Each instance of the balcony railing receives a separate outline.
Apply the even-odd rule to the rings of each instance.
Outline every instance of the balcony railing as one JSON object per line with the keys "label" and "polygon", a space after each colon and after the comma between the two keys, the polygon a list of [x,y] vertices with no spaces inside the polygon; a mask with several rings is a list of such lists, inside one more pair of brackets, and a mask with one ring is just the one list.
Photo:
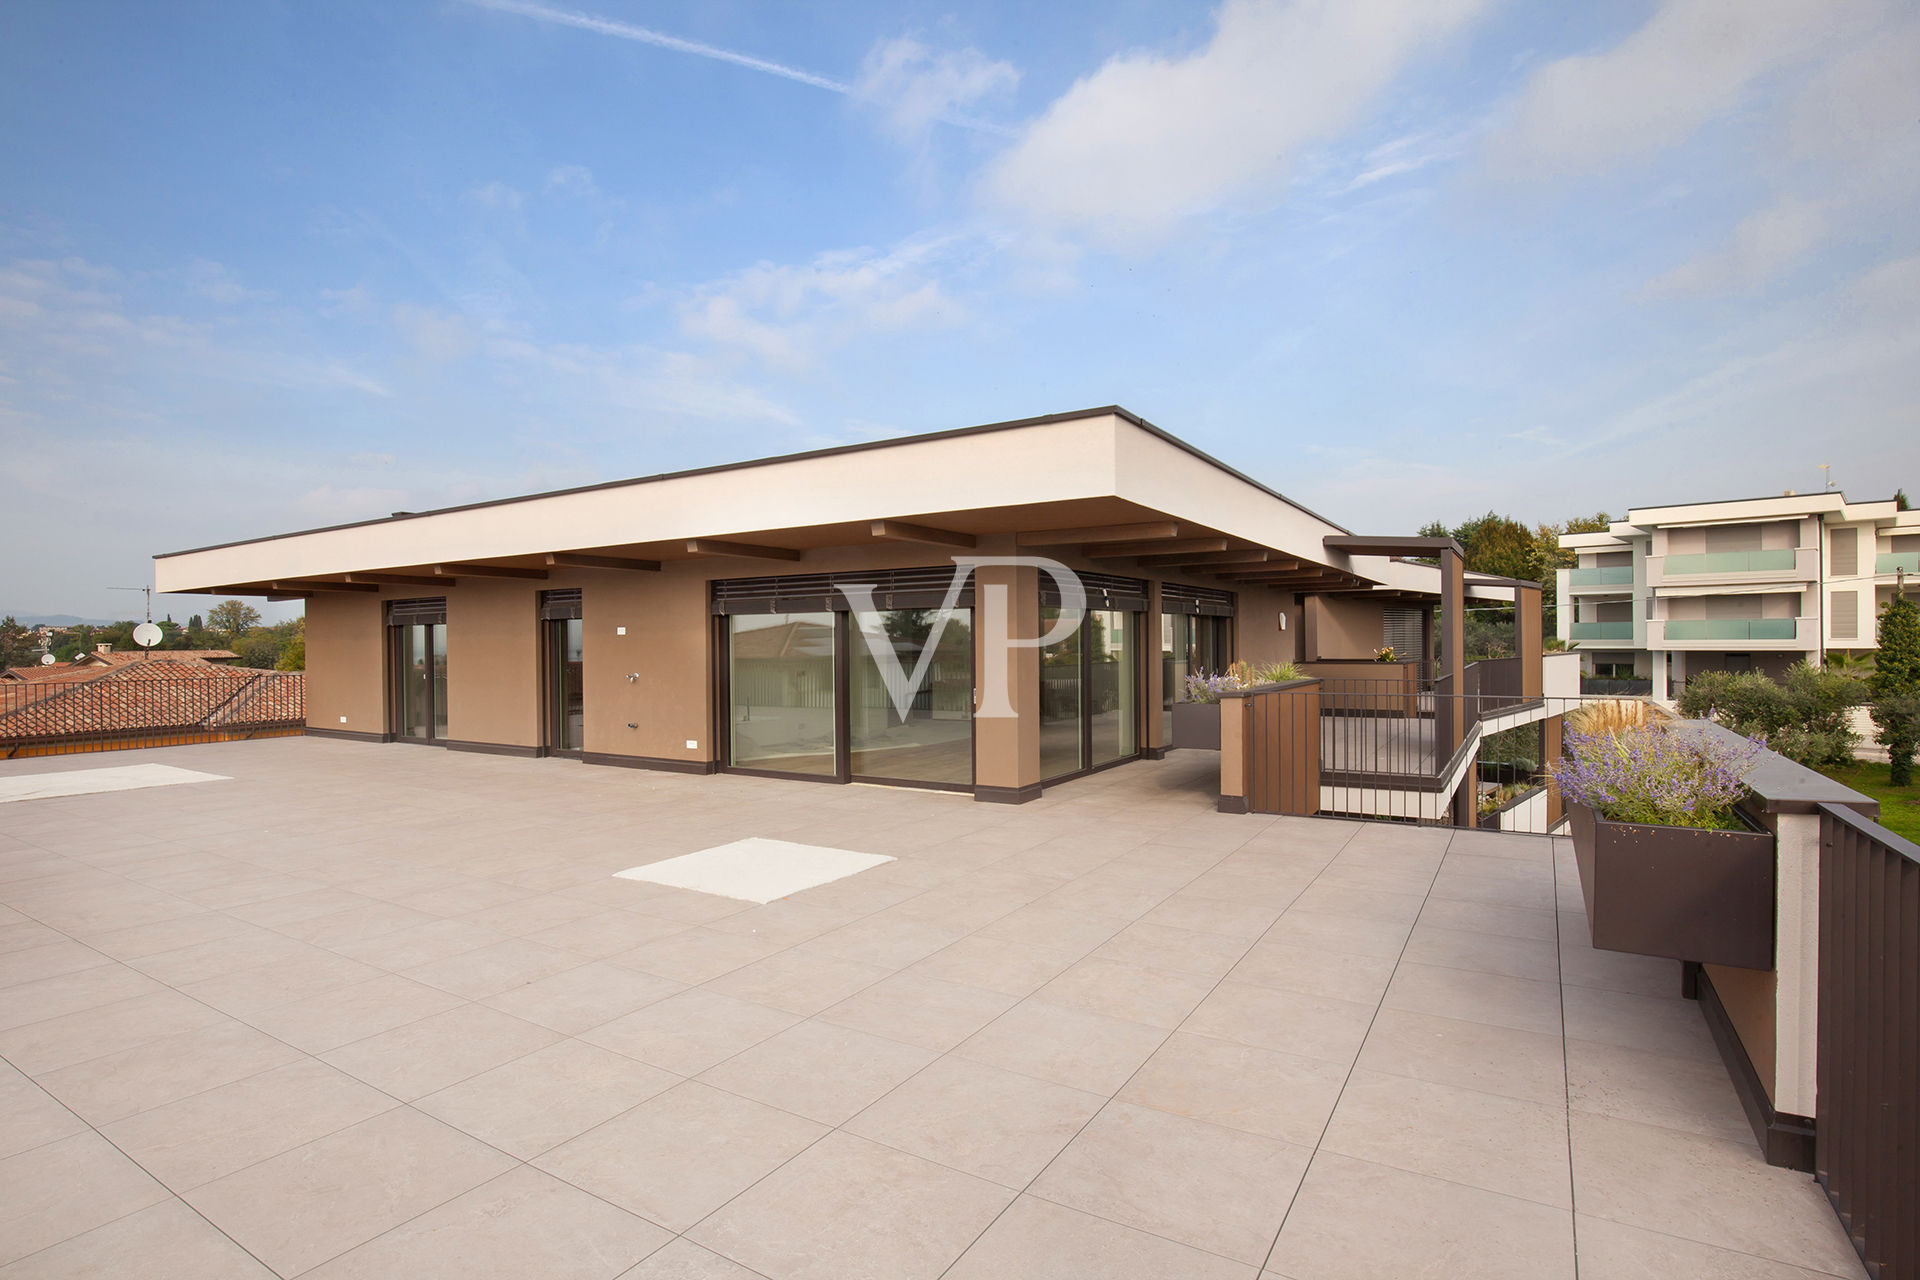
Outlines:
{"label": "balcony railing", "polygon": [[1614,620],[1610,621],[1575,622],[1571,624],[1571,639],[1576,640],[1632,640],[1634,625],[1631,620]]}
{"label": "balcony railing", "polygon": [[1797,566],[1797,549],[1781,549],[1756,551],[1666,555],[1662,571],[1669,576],[1790,570]]}
{"label": "balcony railing", "polygon": [[1792,618],[1668,620],[1663,631],[1668,640],[1793,640],[1797,634],[1797,620]]}
{"label": "balcony railing", "polygon": [[1631,565],[1575,568],[1570,571],[1570,586],[1632,585],[1634,579],[1634,571]]}
{"label": "balcony railing", "polygon": [[0,684],[0,758],[198,743],[305,732],[304,674],[175,661],[157,657],[77,679],[33,680]]}
{"label": "balcony railing", "polygon": [[1892,574],[1902,570],[1911,573],[1920,573],[1920,552],[1899,552],[1895,553],[1880,553],[1875,557],[1875,574]]}

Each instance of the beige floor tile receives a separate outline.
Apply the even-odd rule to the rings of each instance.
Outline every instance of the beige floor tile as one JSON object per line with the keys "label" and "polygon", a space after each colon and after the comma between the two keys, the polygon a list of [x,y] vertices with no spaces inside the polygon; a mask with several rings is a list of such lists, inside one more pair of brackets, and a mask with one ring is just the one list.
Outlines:
{"label": "beige floor tile", "polygon": [[183,986],[182,992],[207,1005],[243,1019],[289,1003],[381,976],[380,969],[319,948],[307,947],[307,954],[261,966],[244,968]]}
{"label": "beige floor tile", "polygon": [[1422,922],[1411,933],[1403,961],[1435,966],[1465,969],[1544,981],[1559,981],[1559,951],[1553,942],[1439,927]]}
{"label": "beige floor tile", "polygon": [[608,962],[654,974],[690,985],[702,984],[785,949],[781,944],[759,937],[722,932],[701,926],[608,957]]}
{"label": "beige floor tile", "polygon": [[460,1005],[463,998],[392,973],[382,975],[251,1015],[249,1023],[308,1053],[318,1053],[409,1024]]}
{"label": "beige floor tile", "polygon": [[799,944],[802,951],[835,956],[892,972],[914,964],[971,932],[966,926],[947,921],[900,916],[887,911],[848,924]]}
{"label": "beige floor tile", "polygon": [[396,973],[447,959],[504,941],[507,935],[467,920],[438,920],[371,938],[336,944],[332,949],[350,958]]}
{"label": "beige floor tile", "polygon": [[204,912],[91,936],[88,946],[124,962],[252,931],[247,923],[222,913]]}
{"label": "beige floor tile", "polygon": [[780,1033],[700,1074],[700,1081],[828,1125],[839,1125],[911,1076],[935,1058],[934,1052],[832,1024],[808,1021]]}
{"label": "beige floor tile", "polygon": [[0,1034],[0,1056],[30,1075],[40,1075],[169,1037],[231,1021],[221,1013],[180,993],[161,988],[151,993],[19,1026]]}
{"label": "beige floor tile", "polygon": [[787,950],[753,962],[706,983],[706,989],[803,1016],[811,1016],[892,975],[894,969],[804,947]]}
{"label": "beige floor tile", "polygon": [[1397,1009],[1380,1010],[1356,1063],[1370,1070],[1554,1105],[1564,1104],[1567,1086],[1562,1043],[1558,1035],[1527,1031]]}
{"label": "beige floor tile", "polygon": [[1487,933],[1553,942],[1560,931],[1555,912],[1548,909],[1509,907],[1470,901],[1430,897],[1420,916],[1420,924],[1460,931]]}
{"label": "beige floor tile", "polygon": [[417,1100],[416,1108],[521,1159],[530,1159],[604,1122],[679,1083],[681,1078],[618,1053],[576,1040],[564,1040]]}
{"label": "beige floor tile", "polygon": [[1389,983],[1396,961],[1391,957],[1366,956],[1264,939],[1248,951],[1229,973],[1229,979],[1374,1006],[1378,1005]]}
{"label": "beige floor tile", "polygon": [[1004,993],[930,978],[909,970],[886,979],[834,1005],[818,1015],[820,1020],[940,1052],[949,1050],[1011,1007],[1017,998]]}
{"label": "beige floor tile", "polygon": [[1576,1111],[1571,1118],[1574,1169],[1581,1212],[1639,1227],[1813,1269],[1847,1275],[1857,1259],[1817,1184],[1803,1173],[1766,1166],[1753,1141],[1737,1142]]}
{"label": "beige floor tile", "polygon": [[162,984],[140,972],[115,963],[13,984],[0,992],[0,1031],[7,1030],[163,991]]}
{"label": "beige floor tile", "polygon": [[1852,1269],[1837,1273],[1813,1270],[1618,1223],[1580,1213],[1576,1217],[1580,1274],[1583,1280],[1650,1280],[1654,1277],[1685,1277],[1689,1280],[1826,1280],[1835,1273],[1853,1280],[1865,1280],[1865,1270],[1856,1263]]}
{"label": "beige floor tile", "polygon": [[1120,1100],[1309,1147],[1316,1144],[1336,1101],[1348,1068],[1341,1064],[1239,1044],[1181,1031],[1174,1034],[1118,1095]]}
{"label": "beige floor tile", "polygon": [[645,916],[635,912],[610,909],[522,934],[528,941],[573,952],[592,959],[602,959],[685,931],[694,926],[682,921],[674,921]]}
{"label": "beige floor tile", "polygon": [[1567,985],[1615,990],[1640,995],[1671,998],[1679,994],[1681,965],[1678,961],[1595,949],[1588,945],[1584,929],[1585,917],[1568,914],[1564,919],[1579,922],[1575,928],[1563,928],[1560,946],[1562,978]]}
{"label": "beige floor tile", "polygon": [[1677,1058],[1569,1037],[1566,1043],[1569,1103],[1572,1109],[1741,1141],[1751,1140],[1752,1129],[1723,1063]]}
{"label": "beige floor tile", "polygon": [[0,1159],[85,1131],[90,1126],[53,1096],[19,1072],[0,1064],[0,1132]]}
{"label": "beige floor tile", "polygon": [[46,978],[56,977],[114,963],[112,958],[86,945],[66,939],[63,935],[49,931],[50,940],[41,945],[0,953],[0,989]]}
{"label": "beige floor tile", "polygon": [[1347,1082],[1319,1149],[1557,1207],[1572,1209],[1565,1106],[1508,1098],[1442,1084],[1414,1080],[1358,1068]]}
{"label": "beige floor tile", "polygon": [[576,1035],[682,991],[683,985],[668,979],[606,963],[590,962],[504,991],[483,1001],[487,1006],[567,1035]]}
{"label": "beige floor tile", "polygon": [[1572,1215],[1564,1210],[1322,1151],[1315,1157],[1281,1231],[1268,1265],[1270,1272],[1296,1280],[1347,1280],[1351,1277],[1422,1275],[1499,1280],[1571,1280],[1575,1273]]}
{"label": "beige floor tile", "polygon": [[1030,1189],[1032,1195],[1256,1266],[1263,1262],[1312,1153],[1310,1149],[1160,1111],[1117,1102],[1110,1104],[1047,1168]]}
{"label": "beige floor tile", "polygon": [[1410,927],[1421,912],[1424,896],[1417,893],[1388,893],[1373,889],[1362,889],[1316,881],[1297,898],[1292,910],[1370,920],[1401,926]]}
{"label": "beige floor tile", "polygon": [[482,1006],[468,1004],[348,1044],[320,1055],[325,1061],[403,1101],[413,1100],[530,1053],[561,1038],[552,1031]]}
{"label": "beige floor tile", "polygon": [[1421,1012],[1504,1027],[1558,1035],[1561,1028],[1560,989],[1556,982],[1511,977],[1471,970],[1438,967],[1402,961],[1383,1001],[1383,1008]]}
{"label": "beige floor tile", "polygon": [[1640,995],[1617,991],[1570,986],[1565,990],[1566,1034],[1569,1038],[1605,1043],[1671,1057],[1688,1058],[1704,1064],[1719,1064],[1720,1057],[1698,1003],[1677,998]]}
{"label": "beige floor tile", "polygon": [[1349,954],[1397,961],[1412,927],[1408,922],[1372,919],[1307,909],[1297,904],[1281,916],[1265,936],[1264,941],[1342,954]]}
{"label": "beige floor tile", "polygon": [[0,1161],[0,1263],[10,1263],[169,1198],[167,1190],[101,1136],[89,1131],[33,1148]]}
{"label": "beige floor tile", "polygon": [[955,943],[919,962],[912,971],[927,977],[1024,998],[1070,966],[1085,954],[1075,949],[975,935]]}
{"label": "beige floor tile", "polygon": [[765,1280],[760,1275],[681,1236],[620,1276],[616,1280]]}
{"label": "beige floor tile", "polygon": [[1008,1189],[846,1133],[833,1133],[787,1163],[687,1234],[697,1243],[777,1280],[935,1280],[1013,1198]]}
{"label": "beige floor tile", "polygon": [[1374,1006],[1228,979],[1221,982],[1182,1025],[1182,1030],[1292,1054],[1349,1064],[1359,1051],[1375,1012]]}
{"label": "beige floor tile", "polygon": [[[1444,864],[1430,891],[1433,898],[1528,910],[1556,910],[1556,896],[1553,878],[1547,868],[1509,862],[1506,871],[1459,870]],[[1486,864],[1495,864],[1505,860],[1485,859]],[[1450,861],[1459,856],[1450,854]]]}
{"label": "beige floor tile", "polygon": [[671,1240],[670,1232],[535,1169],[523,1165],[412,1220],[308,1273],[315,1280],[491,1280],[606,1280]]}
{"label": "beige floor tile", "polygon": [[[274,964],[326,954],[325,950],[267,929],[235,921],[235,930],[216,936],[128,959],[125,963],[162,982],[177,988],[239,972],[262,970]],[[165,922],[167,926],[194,923],[210,918],[231,919],[220,912]]]}
{"label": "beige floor tile", "polygon": [[696,1082],[687,1082],[663,1093],[534,1160],[538,1168],[676,1232],[684,1231],[805,1149],[829,1130],[803,1118]]}
{"label": "beige floor tile", "polygon": [[396,1100],[318,1061],[304,1060],[159,1107],[104,1127],[103,1133],[175,1192],[184,1191],[353,1125],[397,1106]]}
{"label": "beige floor tile", "polygon": [[514,1165],[511,1158],[419,1112],[403,1106],[184,1193],[189,1203],[222,1231],[283,1276],[301,1273],[498,1176]]}
{"label": "beige floor tile", "polygon": [[1216,898],[1182,891],[1173,895],[1140,918],[1145,923],[1192,930],[1243,939],[1249,942],[1265,933],[1280,915],[1282,907]]}
{"label": "beige floor tile", "polygon": [[928,1067],[842,1126],[848,1131],[1014,1189],[1026,1186],[1061,1150],[1102,1106],[1105,1097],[960,1058],[946,1057]]}
{"label": "beige floor tile", "polygon": [[1190,1015],[1215,985],[1212,978],[1165,969],[1156,969],[1091,955],[1072,966],[1037,992],[1038,999],[1168,1029],[1175,1027]]}
{"label": "beige floor tile", "polygon": [[1022,1196],[980,1237],[946,1275],[947,1280],[1170,1280],[1254,1280],[1257,1268],[1030,1196]]}
{"label": "beige floor tile", "polygon": [[476,1001],[529,984],[579,966],[583,960],[575,953],[515,938],[509,939],[406,970],[405,977]]}
{"label": "beige floor tile", "polygon": [[274,1274],[177,1198],[171,1198],[81,1234],[0,1269],[0,1280],[96,1280],[100,1277],[132,1275],[134,1265],[141,1280],[274,1280]]}
{"label": "beige floor tile", "polygon": [[1250,939],[1156,924],[1141,921],[1127,927],[1092,953],[1098,958],[1217,979],[1231,969],[1252,945]]}
{"label": "beige floor tile", "polygon": [[1013,1008],[953,1050],[957,1055],[1074,1088],[1109,1096],[1123,1085],[1167,1037],[1165,1029],[1058,1004],[1034,996]]}
{"label": "beige floor tile", "polygon": [[585,1032],[579,1038],[684,1076],[695,1075],[801,1021],[796,1015],[698,988],[671,996]]}
{"label": "beige floor tile", "polygon": [[41,1075],[41,1085],[96,1127],[300,1059],[299,1051],[272,1037],[242,1024],[230,1021],[193,1031],[166,1037]]}

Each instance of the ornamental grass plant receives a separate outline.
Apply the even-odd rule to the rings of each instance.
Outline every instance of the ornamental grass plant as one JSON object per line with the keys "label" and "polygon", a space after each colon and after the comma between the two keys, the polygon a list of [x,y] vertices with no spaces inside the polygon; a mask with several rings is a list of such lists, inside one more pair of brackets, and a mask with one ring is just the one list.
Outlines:
{"label": "ornamental grass plant", "polygon": [[1565,757],[1551,771],[1565,799],[1588,806],[1608,820],[1711,830],[1743,829],[1732,811],[1745,792],[1743,778],[1765,753],[1765,743],[1752,739],[1737,743],[1676,732],[1656,723],[1613,733],[1567,733]]}

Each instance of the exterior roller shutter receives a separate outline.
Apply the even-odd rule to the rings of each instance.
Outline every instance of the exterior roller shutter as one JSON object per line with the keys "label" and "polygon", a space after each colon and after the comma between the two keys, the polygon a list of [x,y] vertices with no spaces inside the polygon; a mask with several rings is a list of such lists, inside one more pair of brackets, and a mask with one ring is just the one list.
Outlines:
{"label": "exterior roller shutter", "polygon": [[[875,607],[882,610],[938,608],[944,604],[958,567],[951,564],[918,568],[809,574],[713,581],[712,586],[712,611],[715,615],[851,611],[852,606],[840,587],[870,587]],[[973,606],[973,583],[970,575],[955,602],[957,608]]]}
{"label": "exterior roller shutter", "polygon": [[406,626],[435,624],[442,625],[446,623],[446,597],[428,598],[390,601],[387,606],[387,621],[390,626]]}
{"label": "exterior roller shutter", "polygon": [[1384,644],[1394,650],[1396,656],[1405,660],[1423,657],[1423,636],[1422,611],[1417,609],[1388,607],[1383,609],[1384,629]]}
{"label": "exterior roller shutter", "polygon": [[1236,614],[1236,595],[1231,591],[1174,583],[1163,583],[1161,588],[1162,614],[1231,617]]}
{"label": "exterior roller shutter", "polygon": [[[1078,575],[1085,593],[1087,609],[1145,612],[1148,606],[1148,584],[1143,580],[1096,573],[1082,572]],[[1058,588],[1051,576],[1043,573],[1040,586],[1040,601],[1042,605],[1060,606],[1061,602]]]}
{"label": "exterior roller shutter", "polygon": [[543,620],[561,620],[580,619],[582,615],[582,589],[576,588],[544,591],[540,593],[539,617]]}

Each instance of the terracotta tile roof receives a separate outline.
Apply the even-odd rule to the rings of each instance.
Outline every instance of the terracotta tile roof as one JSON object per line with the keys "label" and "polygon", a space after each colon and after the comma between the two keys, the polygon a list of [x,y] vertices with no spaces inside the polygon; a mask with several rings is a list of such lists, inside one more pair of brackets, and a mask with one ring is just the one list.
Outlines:
{"label": "terracotta tile roof", "polygon": [[98,674],[97,669],[83,667],[77,662],[69,661],[50,664],[37,664],[19,667],[0,668],[0,680],[11,681],[41,681],[64,676],[77,672],[89,676]]}
{"label": "terracotta tile roof", "polygon": [[212,663],[237,661],[238,654],[228,649],[168,650],[91,652],[80,655],[75,662],[87,664],[121,666],[151,661],[188,662],[202,661]]}
{"label": "terracotta tile roof", "polygon": [[0,741],[305,722],[304,674],[229,667],[203,662],[153,662],[94,668],[87,679],[17,684],[0,688]]}

